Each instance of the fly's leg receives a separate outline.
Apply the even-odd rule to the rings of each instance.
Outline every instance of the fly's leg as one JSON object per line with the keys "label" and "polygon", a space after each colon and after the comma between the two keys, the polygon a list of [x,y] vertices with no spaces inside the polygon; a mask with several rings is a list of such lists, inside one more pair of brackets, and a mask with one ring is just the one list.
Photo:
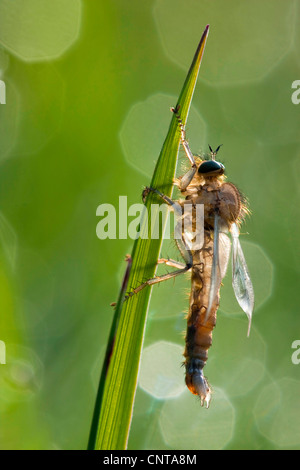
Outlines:
{"label": "fly's leg", "polygon": [[191,151],[188,143],[186,139],[186,136],[184,127],[181,118],[180,119],[179,108],[177,107],[175,108],[171,108],[171,110],[175,115],[177,119],[181,133],[181,143],[184,149],[185,153],[191,164],[192,168],[181,178],[180,183],[180,189],[183,191],[188,187],[194,177],[197,170],[197,166],[192,152]]}
{"label": "fly's leg", "polygon": [[175,115],[177,119],[181,134],[181,142],[187,157],[189,160],[192,166],[195,170],[196,171],[197,166],[192,153],[189,147],[189,145],[186,139],[186,135],[184,126],[181,119],[179,112],[179,108],[171,108],[171,110]]}
{"label": "fly's leg", "polygon": [[[144,288],[176,277],[189,271],[192,267],[192,255],[188,252],[184,254],[184,258],[187,259],[186,264],[170,259],[162,258],[158,260],[157,264],[166,264],[172,267],[179,268],[176,271],[159,276],[149,279],[127,294],[126,298],[131,297],[139,292]],[[182,247],[180,251],[182,252]]]}
{"label": "fly's leg", "polygon": [[157,261],[157,264],[165,264],[172,267],[179,269],[183,269],[185,266],[185,264],[181,262],[175,261],[177,260],[169,259],[162,258]]}
{"label": "fly's leg", "polygon": [[183,274],[190,270],[192,266],[188,265],[185,265],[185,267],[176,271],[159,276],[156,277],[148,280],[142,284],[140,285],[132,291],[128,293],[126,297],[130,297],[139,292],[144,288],[147,286],[149,286],[168,280],[177,276],[181,274]]}
{"label": "fly's leg", "polygon": [[147,196],[150,192],[154,192],[155,193],[161,198],[162,198],[165,203],[168,204],[177,216],[182,216],[182,208],[179,203],[178,203],[167,196],[163,194],[158,190],[150,187],[146,187],[143,192],[142,195],[143,201],[145,202]]}
{"label": "fly's leg", "polygon": [[146,187],[143,193],[143,198],[150,192],[154,192],[168,204],[174,212],[180,219],[176,226],[175,231],[176,236],[175,241],[179,250],[187,265],[192,265],[193,261],[191,252],[185,240],[184,234],[182,232],[182,225],[183,209],[181,205],[167,196],[163,194],[158,190],[150,187]]}
{"label": "fly's leg", "polygon": [[[173,267],[178,268],[176,271],[159,276],[153,278],[148,280],[137,287],[127,294],[126,298],[130,297],[139,292],[144,288],[170,279],[175,277],[188,271],[192,268],[193,262],[192,255],[185,242],[182,235],[182,240],[176,240],[177,245],[186,263],[181,263],[171,259],[167,259],[163,258],[159,259],[157,264],[166,264]],[[154,188],[147,188],[143,191],[143,198],[145,198],[150,192],[154,192],[160,196],[171,208],[178,215],[182,216],[182,208],[178,203]]]}

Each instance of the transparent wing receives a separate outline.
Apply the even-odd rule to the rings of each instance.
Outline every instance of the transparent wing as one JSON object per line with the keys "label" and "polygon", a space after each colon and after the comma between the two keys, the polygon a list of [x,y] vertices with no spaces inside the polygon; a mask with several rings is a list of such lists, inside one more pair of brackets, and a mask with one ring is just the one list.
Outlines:
{"label": "transparent wing", "polygon": [[238,302],[241,307],[246,314],[249,320],[248,331],[247,335],[249,336],[254,305],[254,292],[252,283],[250,277],[245,259],[239,240],[239,232],[238,228],[236,224],[232,224],[231,228],[232,240],[232,283],[235,295]]}
{"label": "transparent wing", "polygon": [[229,237],[224,233],[220,232],[219,235],[219,262],[221,277],[221,281],[222,281],[227,271],[228,264],[230,256],[231,247],[231,243]]}
{"label": "transparent wing", "polygon": [[220,232],[219,223],[219,216],[215,213],[214,226],[214,234],[213,257],[211,275],[211,281],[209,295],[208,306],[206,314],[206,319],[208,318],[213,304],[216,297],[220,288],[221,283],[226,273],[230,252],[230,240],[224,233]]}

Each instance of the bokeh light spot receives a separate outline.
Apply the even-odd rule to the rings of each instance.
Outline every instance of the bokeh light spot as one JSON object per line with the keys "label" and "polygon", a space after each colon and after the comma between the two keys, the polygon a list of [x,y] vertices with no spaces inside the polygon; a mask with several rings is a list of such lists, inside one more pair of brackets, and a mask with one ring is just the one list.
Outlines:
{"label": "bokeh light spot", "polygon": [[[254,289],[255,299],[254,316],[256,311],[272,294],[273,282],[273,264],[260,246],[251,242],[243,241],[241,234],[240,238],[242,247],[250,274]],[[232,274],[231,267],[229,267],[223,282],[224,286],[221,287],[221,293],[220,310],[231,315],[236,314],[244,314],[235,298],[231,282],[231,278]]]}
{"label": "bokeh light spot", "polygon": [[[218,86],[217,91],[221,106],[222,111],[230,127],[235,130],[246,138],[251,139],[259,144],[266,145],[288,145],[292,142],[299,142],[300,138],[299,133],[299,107],[291,102],[292,91],[289,70],[295,67],[291,56],[288,56],[280,65],[262,81],[248,86],[245,93],[245,85],[225,87]],[[281,118],[285,115],[285,119]]]}
{"label": "bokeh light spot", "polygon": [[229,442],[233,436],[235,421],[235,411],[233,406],[224,392],[220,389],[215,389],[210,407],[208,410],[200,406],[200,402],[187,391],[178,398],[166,401],[163,406],[159,420],[161,431],[165,441],[172,449],[193,450],[216,450],[223,449]]}
{"label": "bokeh light spot", "polygon": [[257,399],[254,410],[254,415],[259,431],[268,439],[277,446],[282,447],[295,447],[300,445],[300,429],[299,425],[300,419],[300,381],[285,377],[265,386],[261,391]]}
{"label": "bokeh light spot", "polygon": [[51,0],[51,2],[44,0],[6,0],[2,0],[0,4],[0,44],[12,53],[25,61],[41,61],[52,59],[57,57],[64,53],[74,42],[78,38],[79,33],[81,14],[81,4],[80,0]]}
{"label": "bokeh light spot", "polygon": [[[138,171],[147,176],[151,177],[155,168],[155,164],[160,152],[168,131],[172,116],[169,108],[175,105],[177,101],[177,97],[161,93],[153,94],[143,102],[138,102],[132,106],[127,115],[120,131],[120,139],[125,158],[128,163]],[[188,137],[193,146],[193,152],[196,153],[203,149],[206,139],[206,126],[201,116],[193,105],[190,110],[187,127]]]}
{"label": "bokeh light spot", "polygon": [[268,3],[257,0],[250,2],[241,2],[237,0],[227,0],[226,5],[226,10],[231,13],[226,15],[226,21],[221,13],[224,9],[224,2],[220,0],[211,1],[207,0],[187,0],[183,2],[179,0],[157,0],[154,9],[154,15],[163,46],[167,56],[181,67],[187,70],[202,33],[207,23],[211,25],[211,29],[205,52],[204,65],[201,69],[201,78],[211,83],[231,84],[239,82],[245,82],[262,78],[266,74],[282,59],[292,46],[296,13],[296,1],[284,3],[280,0],[273,0],[271,9]]}
{"label": "bokeh light spot", "polygon": [[44,366],[39,358],[33,350],[22,346],[18,344],[7,343],[6,346],[6,364],[1,366],[0,386],[1,390],[0,399],[0,409],[11,403],[27,400],[32,398],[41,388],[43,382],[44,370]]}
{"label": "bokeh light spot", "polygon": [[226,383],[224,383],[224,388],[225,386],[227,392],[230,397],[237,396],[245,395],[261,381],[265,373],[265,368],[263,363],[248,357],[243,358],[239,356],[239,361],[236,361],[236,364],[231,369],[228,373]]}
{"label": "bokeh light spot", "polygon": [[[39,151],[43,146],[47,144],[58,131],[61,125],[65,93],[65,83],[57,69],[53,64],[49,63],[38,64],[34,64],[27,68],[27,73],[18,84],[18,89],[20,105],[20,109],[18,115],[18,139],[12,152],[18,156],[31,154]],[[6,107],[10,109],[11,105],[8,95]],[[31,84],[34,83],[34,88]]]}
{"label": "bokeh light spot", "polygon": [[266,345],[265,341],[257,331],[253,324],[250,333],[250,337],[247,337],[247,319],[242,320],[225,316],[220,312],[217,316],[217,326],[214,331],[213,336],[213,343],[209,352],[209,356],[205,371],[212,385],[221,386],[226,392],[229,398],[237,396],[245,395],[257,386],[265,375]]}
{"label": "bokeh light spot", "polygon": [[143,351],[139,379],[139,384],[142,389],[157,399],[162,399],[179,396],[185,388],[183,370],[180,366],[183,360],[182,351],[182,347],[176,344],[164,341],[158,341],[145,348]]}

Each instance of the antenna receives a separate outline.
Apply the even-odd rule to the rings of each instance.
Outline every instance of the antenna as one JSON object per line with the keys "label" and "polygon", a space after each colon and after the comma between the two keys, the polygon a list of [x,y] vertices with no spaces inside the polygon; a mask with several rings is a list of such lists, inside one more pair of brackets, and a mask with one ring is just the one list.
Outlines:
{"label": "antenna", "polygon": [[209,148],[211,153],[211,158],[214,162],[215,160],[215,158],[220,148],[223,144],[220,144],[214,152],[209,144]]}

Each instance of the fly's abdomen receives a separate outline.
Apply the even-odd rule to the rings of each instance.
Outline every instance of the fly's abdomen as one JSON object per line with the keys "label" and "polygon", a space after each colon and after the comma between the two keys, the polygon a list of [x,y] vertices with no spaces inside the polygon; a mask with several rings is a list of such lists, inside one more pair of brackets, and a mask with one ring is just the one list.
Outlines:
{"label": "fly's abdomen", "polygon": [[203,374],[203,369],[208,358],[208,350],[212,344],[212,332],[216,322],[216,313],[219,301],[219,295],[215,300],[210,311],[208,318],[206,318],[208,301],[208,295],[209,289],[206,283],[206,272],[200,273],[196,266],[192,273],[192,286],[190,302],[190,307],[187,322],[186,345],[184,354],[185,358],[186,376],[186,385],[192,393],[200,396],[202,406],[205,401],[208,408],[211,397],[211,391],[208,383]]}

